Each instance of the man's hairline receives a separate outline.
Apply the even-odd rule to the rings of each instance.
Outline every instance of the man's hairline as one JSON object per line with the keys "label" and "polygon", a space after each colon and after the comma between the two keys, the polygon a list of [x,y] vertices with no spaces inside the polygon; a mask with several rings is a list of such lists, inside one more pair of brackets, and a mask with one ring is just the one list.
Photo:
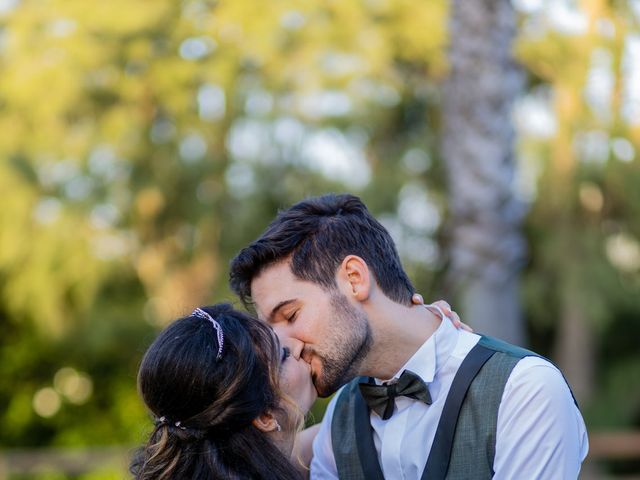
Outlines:
{"label": "man's hairline", "polygon": [[[319,287],[325,292],[330,294],[338,290],[337,285],[338,285],[336,277],[339,267],[347,256],[354,255],[358,257],[366,264],[370,271],[371,280],[378,288],[384,297],[395,303],[403,305],[405,303],[392,298],[381,288],[374,270],[370,267],[368,262],[360,255],[350,253],[345,255],[338,265],[334,274],[331,285],[327,285],[312,279],[307,279],[299,277],[292,269],[292,260],[295,250],[285,256],[262,265],[251,278],[248,284],[247,304],[251,304],[258,317],[259,317],[255,302],[252,295],[252,284],[269,269],[284,263],[288,264],[290,273],[299,281],[311,283]],[[270,325],[273,323],[269,321],[270,315],[267,318],[259,319]]]}
{"label": "man's hairline", "polygon": [[[328,287],[322,283],[315,280],[302,278],[293,271],[292,262],[294,252],[292,252],[287,255],[277,259],[267,262],[259,267],[251,277],[248,282],[248,298],[252,300],[252,283],[255,281],[268,270],[284,263],[288,264],[290,273],[299,281],[312,283],[324,289],[330,288],[337,285],[334,272],[333,285]],[[343,259],[350,255],[348,253]]]}

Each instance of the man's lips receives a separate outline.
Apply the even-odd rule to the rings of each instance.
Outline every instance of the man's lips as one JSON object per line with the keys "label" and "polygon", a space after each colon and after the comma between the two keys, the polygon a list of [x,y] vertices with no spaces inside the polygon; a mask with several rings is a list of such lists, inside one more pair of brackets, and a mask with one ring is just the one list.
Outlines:
{"label": "man's lips", "polygon": [[310,347],[308,347],[305,343],[305,345],[302,350],[301,355],[302,359],[308,364],[310,365],[314,353]]}
{"label": "man's lips", "polygon": [[303,359],[309,366],[312,382],[315,384],[320,372],[321,368],[321,362],[319,358],[311,348],[305,347],[300,355]]}

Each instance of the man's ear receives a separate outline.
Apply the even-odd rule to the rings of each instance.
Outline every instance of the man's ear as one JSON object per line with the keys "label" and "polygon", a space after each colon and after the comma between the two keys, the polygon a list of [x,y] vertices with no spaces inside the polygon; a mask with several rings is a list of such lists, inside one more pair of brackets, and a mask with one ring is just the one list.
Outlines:
{"label": "man's ear", "polygon": [[263,413],[252,421],[252,424],[261,431],[267,433],[276,431],[280,431],[281,428],[276,419],[271,413]]}
{"label": "man's ear", "polygon": [[348,255],[342,262],[338,272],[338,276],[341,283],[348,292],[344,292],[349,294],[359,301],[366,301],[370,295],[372,286],[372,282],[370,272],[366,263],[361,257],[354,255]]}

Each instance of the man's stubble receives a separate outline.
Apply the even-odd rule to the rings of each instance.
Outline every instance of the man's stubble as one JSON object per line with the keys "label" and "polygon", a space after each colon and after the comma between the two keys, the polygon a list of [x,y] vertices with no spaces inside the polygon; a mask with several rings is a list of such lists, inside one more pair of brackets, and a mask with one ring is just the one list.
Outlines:
{"label": "man's stubble", "polygon": [[326,397],[330,395],[357,376],[361,366],[371,349],[373,341],[370,327],[367,315],[355,308],[341,292],[333,291],[330,298],[331,311],[331,329],[328,333],[326,342],[322,352],[318,351],[314,352],[321,358],[322,370],[321,375],[313,374],[313,381],[319,396]]}

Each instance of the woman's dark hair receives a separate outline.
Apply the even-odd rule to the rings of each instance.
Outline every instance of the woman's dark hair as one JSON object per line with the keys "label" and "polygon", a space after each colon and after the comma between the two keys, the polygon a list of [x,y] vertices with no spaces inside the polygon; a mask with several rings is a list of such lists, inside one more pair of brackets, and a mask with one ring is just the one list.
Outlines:
{"label": "woman's dark hair", "polygon": [[398,303],[410,305],[414,288],[403,269],[394,243],[389,233],[371,214],[359,198],[349,194],[328,194],[318,197],[308,198],[279,213],[275,220],[271,223],[258,239],[245,248],[232,260],[230,268],[230,286],[247,307],[251,302],[251,281],[267,267],[290,256],[290,269],[297,278],[314,282],[326,288],[334,288],[336,271],[345,257],[351,254],[362,257],[371,270],[377,283],[386,296]]}
{"label": "woman's dark hair", "polygon": [[248,315],[237,311],[227,304],[201,308],[221,325],[224,336],[222,352],[218,359],[219,342],[213,322],[194,314],[177,320],[160,333],[144,355],[138,374],[139,391],[145,403],[157,420],[147,444],[138,450],[129,469],[138,480],[190,479],[299,479],[300,475],[287,458],[266,434],[255,427],[251,422],[262,413],[281,411],[281,397],[277,385],[278,366],[280,357],[277,339],[270,328]]}

